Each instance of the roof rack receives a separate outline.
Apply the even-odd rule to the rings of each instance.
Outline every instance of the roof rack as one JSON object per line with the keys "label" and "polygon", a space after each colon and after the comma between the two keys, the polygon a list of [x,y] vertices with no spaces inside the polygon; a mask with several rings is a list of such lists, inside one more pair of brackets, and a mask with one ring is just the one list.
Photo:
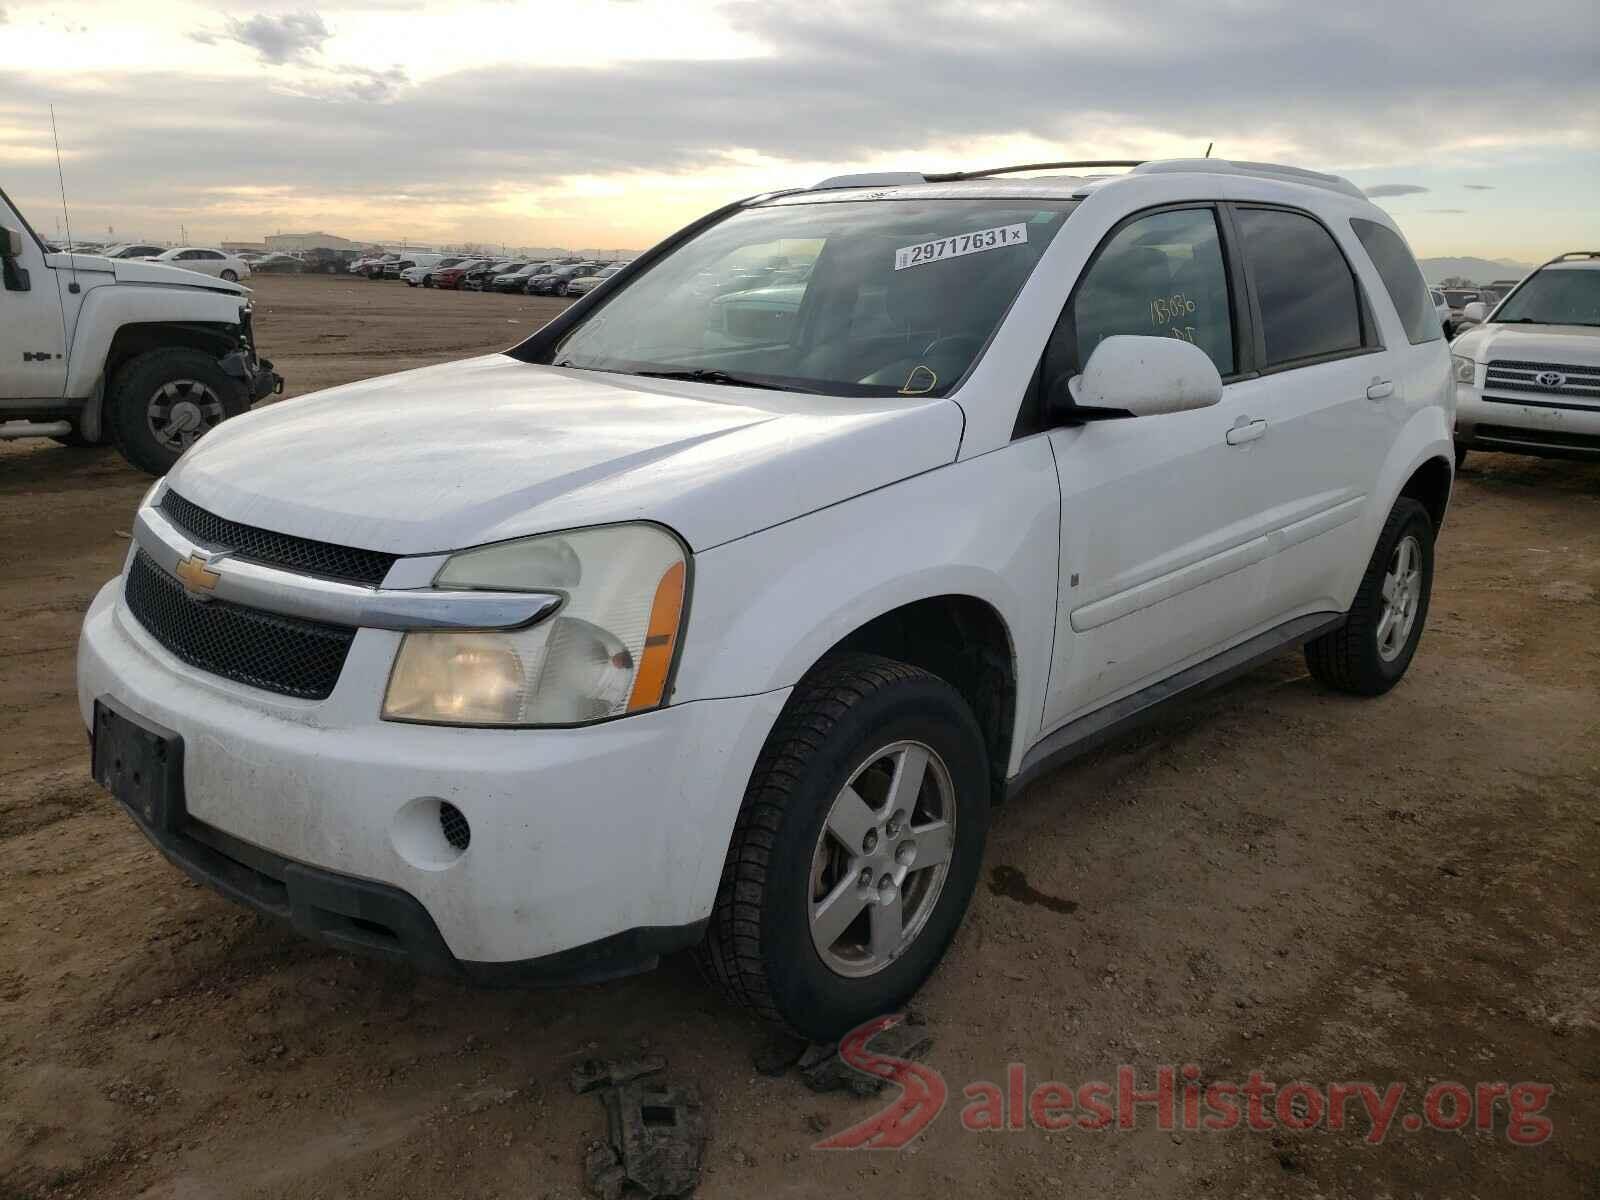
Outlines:
{"label": "roof rack", "polygon": [[1006,174],[1052,169],[1069,169],[1123,167],[1133,168],[1143,165],[1148,160],[1079,160],[1035,163],[1001,167],[974,171],[926,174],[922,177],[929,183],[955,182],[972,179],[986,178]]}
{"label": "roof rack", "polygon": [[1549,260],[1545,265],[1579,259],[1600,259],[1600,250],[1584,250],[1580,251],[1567,252]]}
{"label": "roof rack", "polygon": [[824,190],[855,187],[880,187],[910,184],[955,182],[992,177],[998,175],[1050,169],[1067,169],[1139,166],[1145,160],[1093,160],[1037,163],[1008,166],[980,170],[937,173],[911,172],[877,172],[836,176],[822,181],[807,190]]}
{"label": "roof rack", "polygon": [[1190,172],[1266,178],[1315,187],[1366,200],[1363,190],[1343,177],[1286,165],[1210,158],[1161,160],[1084,160],[1031,163],[978,170],[937,173],[909,172],[883,172],[837,176],[822,181],[809,190],[861,187],[883,187],[925,183],[947,183],[990,178],[1001,175],[1046,170],[1075,170],[1125,167],[1133,175]]}

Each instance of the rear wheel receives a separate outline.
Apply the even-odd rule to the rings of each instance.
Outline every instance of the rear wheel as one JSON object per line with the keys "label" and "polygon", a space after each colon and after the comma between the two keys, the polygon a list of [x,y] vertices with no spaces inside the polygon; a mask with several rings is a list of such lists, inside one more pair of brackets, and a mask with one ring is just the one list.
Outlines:
{"label": "rear wheel", "polygon": [[1423,632],[1431,594],[1434,538],[1432,523],[1424,506],[1404,496],[1397,500],[1382,530],[1345,624],[1306,645],[1306,661],[1313,676],[1327,686],[1358,695],[1377,696],[1396,685],[1407,669]]}
{"label": "rear wheel", "polygon": [[241,381],[225,373],[213,355],[183,346],[151,350],[121,366],[108,397],[106,414],[112,440],[129,463],[153,475],[164,475],[186,449],[217,424],[248,409],[248,396]]}
{"label": "rear wheel", "polygon": [[713,915],[698,959],[729,998],[750,1007],[769,1022],[803,1037],[824,1040],[901,1006],[934,970],[963,918],[979,873],[990,807],[987,749],[975,719],[960,695],[943,680],[912,666],[872,655],[850,654],[827,659],[797,687],[755,767],[734,831]]}
{"label": "rear wheel", "polygon": [[232,282],[237,282],[238,276],[236,272],[231,269],[224,269],[221,273],[220,277],[225,281]]}

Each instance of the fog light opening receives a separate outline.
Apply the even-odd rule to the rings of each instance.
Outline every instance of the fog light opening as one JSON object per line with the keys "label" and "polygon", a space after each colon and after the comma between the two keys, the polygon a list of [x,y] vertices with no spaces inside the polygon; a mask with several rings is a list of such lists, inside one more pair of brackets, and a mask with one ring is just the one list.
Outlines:
{"label": "fog light opening", "polygon": [[442,834],[451,847],[458,851],[465,851],[470,844],[471,834],[470,825],[463,813],[455,805],[441,800],[439,807],[439,823]]}

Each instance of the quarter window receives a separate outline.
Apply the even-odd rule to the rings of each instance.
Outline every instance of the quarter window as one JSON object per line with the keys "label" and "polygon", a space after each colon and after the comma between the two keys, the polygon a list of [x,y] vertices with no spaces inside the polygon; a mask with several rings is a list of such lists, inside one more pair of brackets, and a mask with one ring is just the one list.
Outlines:
{"label": "quarter window", "polygon": [[1238,209],[1236,219],[1259,308],[1266,366],[1277,366],[1315,357],[1359,350],[1364,346],[1359,291],[1348,264],[1329,232],[1312,218],[1285,210]]}
{"label": "quarter window", "polygon": [[1132,221],[1114,234],[1081,279],[1062,333],[1074,334],[1076,346],[1060,369],[1080,371],[1100,341],[1117,334],[1176,337],[1205,350],[1222,376],[1232,375],[1236,369],[1234,331],[1218,227],[1213,209],[1162,211]]}
{"label": "quarter window", "polygon": [[1351,225],[1377,270],[1404,326],[1409,341],[1414,345],[1441,339],[1443,332],[1433,301],[1419,267],[1404,241],[1393,230],[1370,220],[1352,219]]}

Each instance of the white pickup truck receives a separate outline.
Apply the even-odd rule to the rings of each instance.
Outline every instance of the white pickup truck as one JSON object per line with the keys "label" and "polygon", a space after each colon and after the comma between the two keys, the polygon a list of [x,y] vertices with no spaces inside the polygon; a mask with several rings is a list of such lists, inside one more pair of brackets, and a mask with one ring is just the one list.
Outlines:
{"label": "white pickup truck", "polygon": [[252,402],[282,388],[282,379],[255,353],[247,289],[233,282],[151,262],[51,252],[0,190],[0,438],[49,437],[76,447],[112,441],[133,466],[162,475],[195,440],[225,419],[245,411]]}
{"label": "white pickup truck", "polygon": [[[391,375],[255,411],[206,439],[139,506],[124,572],[92,601],[80,641],[77,684],[96,774],[165,855],[196,878],[331,945],[485,981],[594,979],[651,966],[666,951],[694,948],[728,994],[790,1031],[825,1038],[898,1006],[936,968],[978,881],[992,806],[1065,759],[1268,656],[1304,646],[1311,675],[1329,687],[1373,697],[1400,682],[1423,634],[1438,530],[1453,482],[1451,358],[1418,266],[1390,219],[1345,180],[1290,168],[1209,160],[1149,163],[1120,176],[1006,174],[853,176],[730,205],[668,238],[509,352]],[[731,320],[718,296],[751,285],[749,266],[802,251],[795,275]]]}

